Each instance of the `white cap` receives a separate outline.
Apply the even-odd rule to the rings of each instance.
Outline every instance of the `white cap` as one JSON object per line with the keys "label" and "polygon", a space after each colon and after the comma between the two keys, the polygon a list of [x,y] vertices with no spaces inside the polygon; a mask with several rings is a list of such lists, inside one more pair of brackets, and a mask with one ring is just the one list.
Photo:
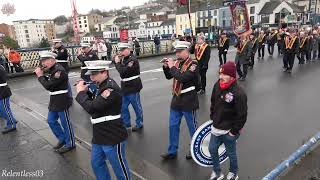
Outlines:
{"label": "white cap", "polygon": [[118,43],[118,49],[123,49],[132,48],[131,45],[132,44],[126,43]]}
{"label": "white cap", "polygon": [[176,41],[175,46],[174,45],[175,50],[182,50],[189,49],[191,47],[191,43],[187,41]]}
{"label": "white cap", "polygon": [[52,42],[55,43],[61,43],[62,41],[62,39],[52,39]]}
{"label": "white cap", "polygon": [[109,65],[111,64],[111,61],[97,60],[93,61],[86,61],[84,62],[86,66],[81,68],[81,69],[85,69],[89,70],[84,74],[86,75],[90,75],[94,72],[98,72],[106,70],[109,70],[110,69]]}
{"label": "white cap", "polygon": [[52,52],[46,51],[38,53],[40,54],[40,60],[51,59],[49,58],[55,59],[57,56],[58,55]]}
{"label": "white cap", "polygon": [[89,43],[81,43],[80,46],[83,47],[91,47],[91,44]]}

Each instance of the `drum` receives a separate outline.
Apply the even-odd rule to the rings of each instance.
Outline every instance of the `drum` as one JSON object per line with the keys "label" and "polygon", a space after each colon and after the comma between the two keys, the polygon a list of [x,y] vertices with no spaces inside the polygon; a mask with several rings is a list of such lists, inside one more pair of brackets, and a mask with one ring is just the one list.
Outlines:
{"label": "drum", "polygon": [[[211,134],[212,121],[210,120],[201,125],[194,134],[192,138],[190,146],[191,150],[191,154],[194,161],[199,165],[205,167],[211,167],[212,165],[212,161],[211,156],[209,150],[209,145]],[[219,158],[220,164],[227,160],[228,158],[224,144],[222,144],[219,148],[218,152],[219,154]]]}

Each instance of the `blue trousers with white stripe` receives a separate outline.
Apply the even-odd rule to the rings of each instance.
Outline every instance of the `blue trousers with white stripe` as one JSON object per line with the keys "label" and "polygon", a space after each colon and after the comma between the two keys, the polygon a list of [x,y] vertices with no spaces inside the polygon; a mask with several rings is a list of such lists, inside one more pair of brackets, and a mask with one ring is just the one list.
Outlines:
{"label": "blue trousers with white stripe", "polygon": [[195,132],[197,128],[197,123],[196,110],[192,111],[184,112],[186,111],[177,111],[172,109],[170,110],[169,125],[169,144],[168,153],[173,155],[177,154],[179,142],[179,137],[181,120],[183,116],[185,117],[186,121],[189,131],[191,138]]}
{"label": "blue trousers with white stripe", "polygon": [[[53,133],[59,141],[59,143],[61,143],[65,144],[66,147],[74,147],[75,145],[75,141],[74,134],[71,122],[70,123],[69,111],[67,110],[63,110],[65,111],[57,112],[49,111],[48,116],[48,123]],[[58,119],[60,119],[61,126],[60,124],[59,124]]]}
{"label": "blue trousers with white stripe", "polygon": [[122,96],[122,114],[121,112],[122,117],[125,127],[131,127],[130,114],[129,109],[129,105],[131,104],[135,112],[136,116],[136,126],[139,127],[143,126],[143,111],[140,98],[140,93],[133,93],[135,94],[131,94]]}
{"label": "blue trousers with white stripe", "polygon": [[13,116],[10,106],[10,97],[2,99],[0,99],[0,113],[1,117],[5,119],[6,121],[6,128],[15,128],[16,126],[16,121],[14,117]]}
{"label": "blue trousers with white stripe", "polygon": [[97,180],[111,180],[110,174],[106,163],[107,159],[110,163],[118,180],[131,180],[131,176],[125,154],[125,147],[126,143],[125,141],[115,145],[111,146],[103,145],[92,144],[91,161],[92,168],[95,174]]}

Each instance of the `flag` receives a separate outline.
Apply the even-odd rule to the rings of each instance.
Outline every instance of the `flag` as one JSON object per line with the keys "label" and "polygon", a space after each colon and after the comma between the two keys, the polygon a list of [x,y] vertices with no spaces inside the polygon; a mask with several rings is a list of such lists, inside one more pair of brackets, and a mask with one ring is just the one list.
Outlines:
{"label": "flag", "polygon": [[238,36],[242,35],[246,35],[250,33],[251,33],[251,27],[247,9],[246,2],[244,1],[235,1],[237,2],[233,2],[230,6],[230,8],[232,15],[232,19],[233,29],[234,33]]}
{"label": "flag", "polygon": [[188,0],[177,0],[177,3],[180,5],[185,6],[183,5],[188,5]]}

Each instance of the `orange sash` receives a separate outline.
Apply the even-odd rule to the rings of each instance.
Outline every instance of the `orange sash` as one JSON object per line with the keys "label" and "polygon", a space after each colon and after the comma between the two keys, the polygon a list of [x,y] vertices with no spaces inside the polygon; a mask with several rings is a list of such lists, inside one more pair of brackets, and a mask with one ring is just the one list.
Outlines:
{"label": "orange sash", "polygon": [[[181,92],[183,84],[174,78],[173,81],[173,93],[177,96],[179,96]],[[190,58],[188,58],[184,63],[182,66],[181,70],[179,71],[181,72],[185,72],[191,64],[192,63],[192,59]],[[179,69],[180,61],[177,60],[175,63],[175,67],[178,69]]]}
{"label": "orange sash", "polygon": [[300,46],[301,49],[304,45],[307,38],[306,36],[302,41],[301,45]]}
{"label": "orange sash", "polygon": [[285,43],[286,49],[291,49],[297,37],[293,37],[290,41],[288,35],[285,39]]}
{"label": "orange sash", "polygon": [[237,49],[237,53],[242,53],[244,49],[244,48],[246,45],[248,41],[245,41],[244,45],[241,40],[240,44]]}
{"label": "orange sash", "polygon": [[196,48],[196,59],[199,61],[201,58],[205,50],[208,45],[209,44],[204,43],[200,45],[198,43],[195,48]]}
{"label": "orange sash", "polygon": [[222,47],[223,47],[227,39],[228,38],[222,38],[224,39],[220,38],[219,41],[219,46]]}
{"label": "orange sash", "polygon": [[262,42],[265,36],[265,33],[261,38],[261,35],[259,35],[259,42]]}

